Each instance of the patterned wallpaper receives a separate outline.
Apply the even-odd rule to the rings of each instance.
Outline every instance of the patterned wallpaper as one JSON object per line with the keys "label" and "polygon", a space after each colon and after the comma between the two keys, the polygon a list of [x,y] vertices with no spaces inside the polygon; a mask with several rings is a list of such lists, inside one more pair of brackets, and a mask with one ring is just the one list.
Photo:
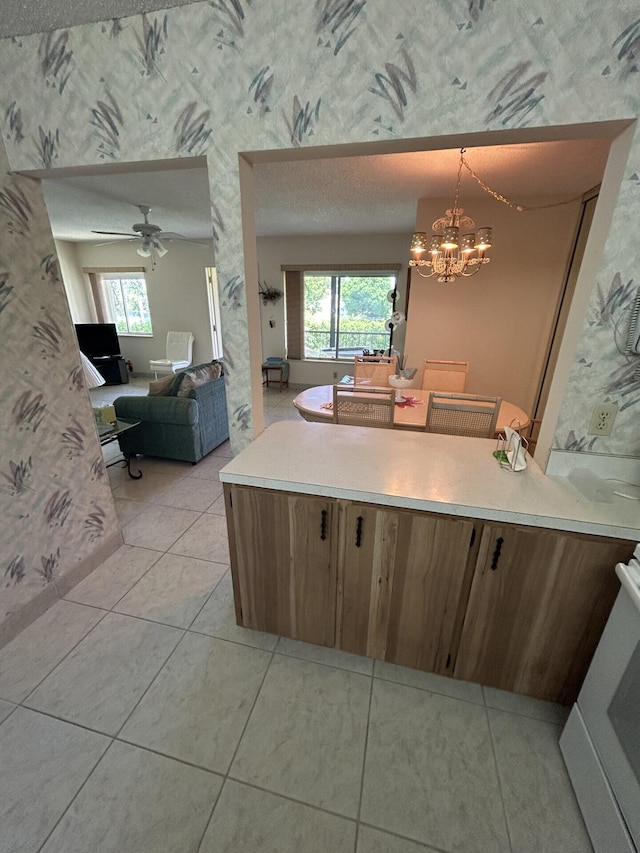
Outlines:
{"label": "patterned wallpaper", "polygon": [[0,147],[0,215],[3,242],[0,257],[0,345],[3,381],[0,387],[0,519],[0,621],[14,613],[67,570],[94,551],[106,535],[117,532],[118,526],[88,395],[85,388],[78,353],[39,181],[7,175],[6,157]]}
{"label": "patterned wallpaper", "polygon": [[[552,0],[439,2],[372,0],[211,0],[161,12],[3,41],[0,52],[0,125],[11,169],[36,169],[206,155],[209,171],[233,445],[238,450],[249,441],[252,420],[237,153],[241,151],[363,142],[633,118],[639,115],[640,20],[637,2],[560,4]],[[77,393],[69,374],[75,364],[63,293],[56,276],[51,244],[38,191],[27,181],[5,181],[0,196],[2,255],[0,321],[18,349],[3,375],[17,378],[2,389],[2,474],[29,480],[19,495],[2,492],[2,508],[13,520],[0,536],[4,595],[47,570],[44,564],[65,563],[66,555],[86,551],[94,532],[86,522],[97,514],[108,531],[115,522],[101,482],[91,472],[96,453],[87,407],[71,405]],[[635,360],[624,354],[622,331],[636,287],[637,239],[632,226],[640,210],[640,143],[636,134],[592,299],[555,438],[555,446],[640,456],[640,381],[634,375]],[[594,440],[586,434],[591,408],[603,395],[621,404],[613,436]],[[21,202],[19,192],[27,193],[32,211],[27,235],[19,234]],[[21,399],[27,427],[10,420]],[[52,518],[45,509],[52,499],[62,507]],[[61,352],[50,353],[51,328]],[[73,503],[65,516],[64,496]]]}

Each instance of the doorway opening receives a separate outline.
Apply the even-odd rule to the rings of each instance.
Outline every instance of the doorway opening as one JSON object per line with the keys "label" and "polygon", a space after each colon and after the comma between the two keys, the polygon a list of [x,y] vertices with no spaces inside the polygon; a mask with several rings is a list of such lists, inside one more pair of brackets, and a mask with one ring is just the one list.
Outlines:
{"label": "doorway opening", "polygon": [[[167,333],[171,331],[188,331],[194,334],[193,363],[210,361],[220,353],[220,320],[216,302],[210,291],[210,274],[215,262],[206,158],[187,158],[179,160],[120,164],[102,167],[56,170],[39,173],[71,314],[73,323],[119,322],[109,298],[104,298],[99,282],[107,275],[120,275],[130,271],[132,277],[143,278],[150,322],[145,327],[119,328],[120,349],[133,374],[141,383],[153,377],[148,364],[151,360],[165,357]],[[146,247],[144,226],[158,227],[159,247]]]}
{"label": "doorway opening", "polygon": [[[630,143],[627,121],[487,133],[286,151],[243,152],[240,157],[247,290],[255,300],[258,318],[251,346],[262,347],[262,355],[286,355],[285,329],[290,320],[283,305],[260,312],[257,281],[267,279],[270,286],[283,287],[280,267],[286,263],[323,262],[319,254],[328,251],[338,260],[356,263],[371,255],[370,245],[387,246],[388,260],[401,261],[406,272],[410,237],[416,226],[419,197],[438,211],[448,198],[444,187],[451,174],[449,160],[458,158],[460,147],[465,147],[476,172],[501,194],[534,207],[570,201],[571,216],[565,214],[563,244],[555,237],[554,289],[548,290],[549,272],[544,265],[549,253],[528,240],[526,221],[521,219],[518,252],[515,238],[494,227],[493,263],[473,281],[474,291],[458,288],[458,305],[466,303],[467,315],[463,320],[453,310],[452,287],[445,299],[441,291],[421,306],[419,294],[428,290],[420,279],[414,279],[407,301],[406,348],[408,361],[431,357],[468,360],[464,351],[420,351],[420,346],[433,346],[433,336],[422,323],[427,311],[433,314],[437,299],[451,330],[447,335],[472,344],[477,354],[470,367],[471,393],[492,393],[514,401],[532,416],[541,416],[545,404],[549,431],[545,453],[549,450],[563,392],[550,393],[551,386],[564,389],[586,309],[586,299],[591,292]],[[515,297],[524,331],[532,325],[533,302],[544,316],[530,334],[532,340],[522,349],[516,324],[503,316],[504,329],[516,329],[516,340],[495,331],[516,284],[528,276],[530,282]],[[330,383],[334,377],[324,367],[304,359],[291,364],[291,383],[307,386]],[[488,197],[481,188],[470,186],[464,190],[469,212],[481,206],[489,218],[503,220],[511,211]],[[502,263],[502,283],[498,288],[503,307],[491,306],[491,328],[477,328],[477,305],[488,307],[489,276],[494,276]],[[574,264],[575,295],[571,300],[564,293],[569,260],[578,258],[573,245],[581,221],[587,267]],[[597,227],[595,237],[582,214],[582,197],[602,182],[605,203],[592,198],[591,218]],[[368,231],[363,232],[353,197],[360,201],[374,196],[379,202],[370,202]],[[393,185],[405,190],[404,206],[394,218]],[[407,185],[413,189],[412,216],[406,217]],[[379,208],[390,224],[385,234],[381,229]],[[571,341],[561,347],[567,328],[571,329]],[[358,176],[357,186],[348,181],[349,176]],[[384,206],[375,192],[386,195]],[[504,391],[507,373],[511,384]],[[511,254],[509,271],[504,265]]]}

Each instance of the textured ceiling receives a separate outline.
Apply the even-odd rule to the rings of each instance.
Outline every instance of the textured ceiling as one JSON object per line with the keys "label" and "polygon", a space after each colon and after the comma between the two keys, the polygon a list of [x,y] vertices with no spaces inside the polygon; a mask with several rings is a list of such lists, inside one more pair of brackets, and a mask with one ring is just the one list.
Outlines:
{"label": "textured ceiling", "polygon": [[78,241],[109,239],[91,233],[92,230],[113,231],[130,231],[133,223],[143,221],[138,205],[151,206],[150,221],[160,226],[163,231],[174,231],[190,238],[212,238],[212,232],[207,174],[204,168],[170,171],[150,171],[122,174],[106,174],[41,181],[54,236],[59,239]]}
{"label": "textured ceiling", "polygon": [[1,11],[0,18],[0,38],[31,34],[93,22],[109,20],[150,11],[189,4],[192,0],[0,0]]}
{"label": "textured ceiling", "polygon": [[[254,165],[257,236],[352,233],[391,233],[412,232],[419,197],[453,199],[460,150],[450,150],[263,163]],[[210,238],[212,233],[206,170],[199,167],[180,170],[87,176],[43,181],[44,193],[55,237],[70,240],[96,240],[90,229],[126,231],[141,218],[136,206],[142,204],[152,207],[151,220],[165,230],[176,231],[190,238]],[[515,202],[537,196],[577,197],[600,183],[609,149],[609,139],[593,139],[497,146],[469,149],[465,155],[470,165],[490,187]],[[466,170],[462,170],[461,199],[483,196],[484,192]]]}

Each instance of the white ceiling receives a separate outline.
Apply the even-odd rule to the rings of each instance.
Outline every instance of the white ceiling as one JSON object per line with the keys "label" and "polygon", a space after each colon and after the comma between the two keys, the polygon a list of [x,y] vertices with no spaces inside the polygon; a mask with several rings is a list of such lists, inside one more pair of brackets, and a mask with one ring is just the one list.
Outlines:
{"label": "white ceiling", "polygon": [[99,21],[107,21],[125,16],[187,4],[194,0],[98,0],[60,0],[44,2],[40,0],[0,0],[2,15],[0,19],[0,38],[23,35]]}
{"label": "white ceiling", "polygon": [[[447,150],[260,163],[254,165],[257,236],[285,236],[344,233],[393,233],[412,232],[419,197],[453,199],[460,149]],[[133,223],[142,220],[136,205],[151,206],[150,222],[193,239],[210,238],[212,234],[207,176],[205,168],[181,168],[174,171],[150,171],[43,180],[43,188],[55,238],[76,241],[99,240],[90,230],[130,231]],[[470,166],[490,187],[515,202],[545,195],[571,198],[582,194],[601,182],[610,142],[607,138],[516,144],[468,149],[465,156]],[[484,191],[466,170],[462,173],[461,198],[482,196]]]}

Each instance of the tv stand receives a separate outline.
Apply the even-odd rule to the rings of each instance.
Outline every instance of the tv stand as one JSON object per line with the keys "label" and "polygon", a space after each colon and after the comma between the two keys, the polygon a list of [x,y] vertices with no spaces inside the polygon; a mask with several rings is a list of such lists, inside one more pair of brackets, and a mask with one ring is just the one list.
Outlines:
{"label": "tv stand", "polygon": [[94,356],[89,359],[105,380],[105,385],[128,384],[129,378],[125,361],[123,355],[108,355],[104,356]]}

